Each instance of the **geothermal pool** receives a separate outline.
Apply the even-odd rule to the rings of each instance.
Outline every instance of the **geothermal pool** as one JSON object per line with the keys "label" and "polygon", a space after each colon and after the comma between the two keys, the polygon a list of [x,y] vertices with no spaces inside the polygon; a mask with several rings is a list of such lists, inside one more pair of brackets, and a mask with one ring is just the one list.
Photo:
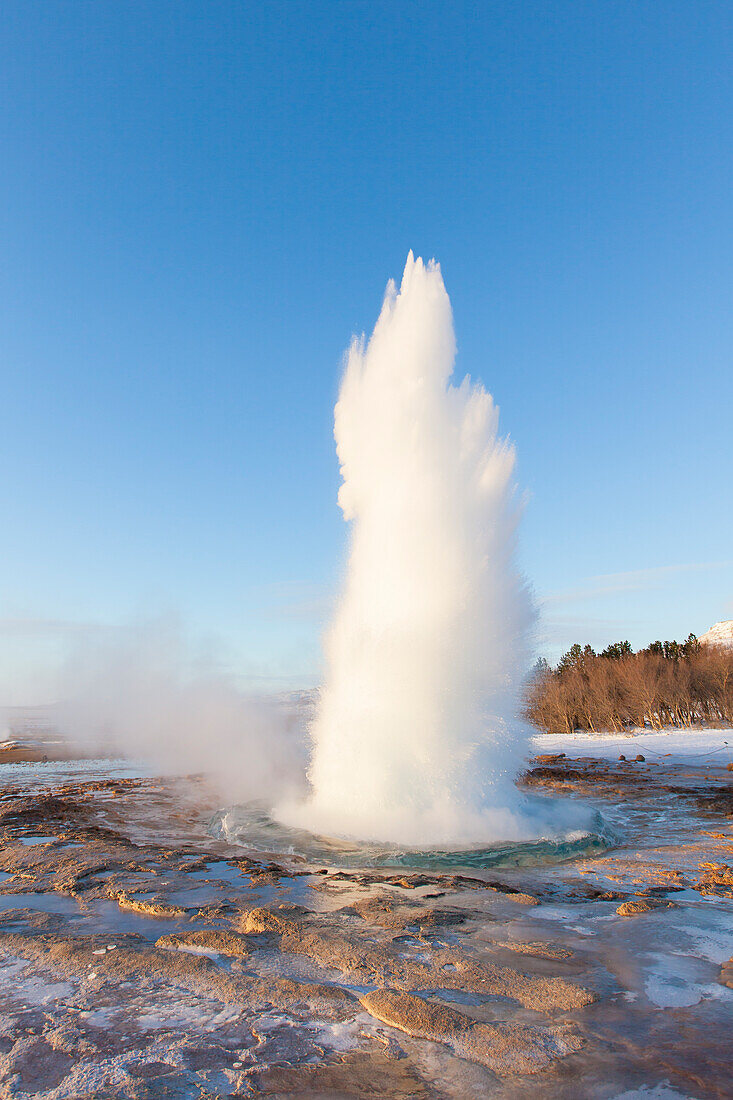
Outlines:
{"label": "geothermal pool", "polygon": [[347,868],[394,867],[434,870],[469,870],[539,866],[599,853],[614,845],[617,835],[597,810],[587,813],[591,828],[569,831],[560,836],[541,837],[534,840],[480,844],[457,848],[427,847],[407,847],[396,844],[380,844],[334,837],[320,836],[278,821],[265,806],[251,803],[218,811],[213,817],[209,827],[212,836],[241,846],[250,853],[267,853],[277,857],[299,857],[309,862]]}

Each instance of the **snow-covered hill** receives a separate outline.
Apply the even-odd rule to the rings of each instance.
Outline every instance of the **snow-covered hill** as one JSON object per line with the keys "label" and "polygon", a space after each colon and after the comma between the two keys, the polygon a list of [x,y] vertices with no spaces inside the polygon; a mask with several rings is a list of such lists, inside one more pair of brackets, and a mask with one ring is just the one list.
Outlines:
{"label": "snow-covered hill", "polygon": [[715,624],[699,638],[700,642],[705,644],[733,646],[733,620],[728,620],[719,622]]}

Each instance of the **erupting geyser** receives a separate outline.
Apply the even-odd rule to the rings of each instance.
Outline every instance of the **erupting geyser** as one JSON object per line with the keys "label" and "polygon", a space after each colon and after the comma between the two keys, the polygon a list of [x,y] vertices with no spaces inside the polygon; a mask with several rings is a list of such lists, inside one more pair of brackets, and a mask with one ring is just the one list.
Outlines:
{"label": "erupting geyser", "polygon": [[451,306],[437,262],[425,264],[410,253],[399,290],[390,281],[372,338],[352,342],[335,411],[335,435],[343,480],[338,501],[351,530],[348,570],[340,600],[326,639],[326,676],[312,728],[311,795],[305,804],[278,808],[279,819],[317,833],[417,846],[452,846],[505,839],[526,839],[539,833],[513,780],[526,752],[527,732],[519,716],[535,609],[515,561],[515,534],[519,511],[514,488],[515,450],[498,435],[498,410],[486,389],[466,378],[457,386],[451,382],[455,353]]}

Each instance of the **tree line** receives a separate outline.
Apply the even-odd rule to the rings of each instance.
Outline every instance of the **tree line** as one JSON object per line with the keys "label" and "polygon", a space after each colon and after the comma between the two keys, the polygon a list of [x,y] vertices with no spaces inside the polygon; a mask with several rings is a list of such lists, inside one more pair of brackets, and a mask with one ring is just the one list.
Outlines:
{"label": "tree line", "polygon": [[633,727],[659,729],[672,726],[689,727],[699,723],[733,723],[733,647],[700,644],[692,633],[685,642],[657,641],[634,653],[628,641],[616,642],[597,654],[590,645],[574,644],[554,668],[541,660],[536,666],[529,683],[526,716],[537,727],[551,733],[571,733],[577,729],[593,732],[620,731]]}

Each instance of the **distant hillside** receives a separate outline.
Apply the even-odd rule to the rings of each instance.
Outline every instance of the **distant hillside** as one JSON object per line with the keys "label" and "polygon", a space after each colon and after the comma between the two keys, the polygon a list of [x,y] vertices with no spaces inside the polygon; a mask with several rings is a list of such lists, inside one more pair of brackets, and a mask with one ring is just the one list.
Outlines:
{"label": "distant hillside", "polygon": [[726,620],[714,624],[707,632],[700,636],[699,641],[704,644],[713,645],[723,645],[733,647],[733,620]]}

